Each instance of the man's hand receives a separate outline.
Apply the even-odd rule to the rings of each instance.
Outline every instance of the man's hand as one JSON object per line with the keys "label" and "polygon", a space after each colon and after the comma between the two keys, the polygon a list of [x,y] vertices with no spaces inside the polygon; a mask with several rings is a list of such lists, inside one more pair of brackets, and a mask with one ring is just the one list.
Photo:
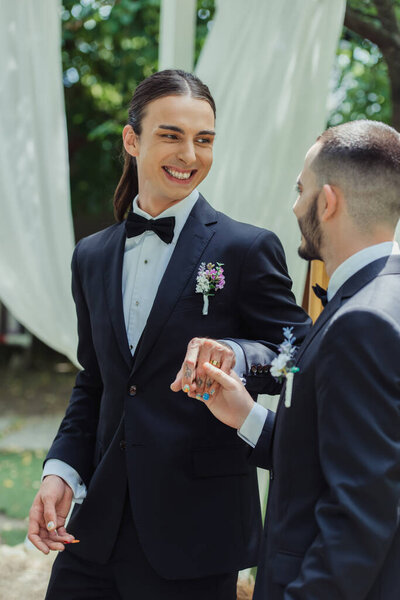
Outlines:
{"label": "man's hand", "polygon": [[235,354],[229,345],[206,338],[193,338],[188,345],[187,352],[181,368],[177,374],[175,381],[171,385],[171,389],[176,392],[182,390],[193,398],[202,399],[204,394],[210,397],[216,395],[219,389],[219,384],[212,376],[207,375],[203,365],[207,362],[215,364],[224,372],[229,374],[235,365],[236,360]]}
{"label": "man's hand", "polygon": [[64,551],[64,543],[72,543],[74,537],[66,532],[64,525],[71,506],[73,495],[72,489],[68,486],[64,480],[55,475],[50,475],[45,477],[31,507],[29,515],[28,538],[37,548],[45,554],[48,554],[50,550]]}
{"label": "man's hand", "polygon": [[219,386],[219,391],[207,400],[202,400],[216,418],[225,424],[236,429],[240,429],[254,405],[254,401],[235,372],[227,374],[209,363],[204,363],[203,368],[207,376],[211,378],[217,382]]}

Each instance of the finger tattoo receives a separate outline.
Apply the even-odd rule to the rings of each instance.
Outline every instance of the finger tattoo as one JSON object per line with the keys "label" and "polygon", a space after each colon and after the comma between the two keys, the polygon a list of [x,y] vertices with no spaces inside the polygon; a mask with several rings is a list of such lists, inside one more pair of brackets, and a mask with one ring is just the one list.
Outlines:
{"label": "finger tattoo", "polygon": [[203,379],[200,377],[199,376],[196,380],[196,382],[197,386],[201,387],[203,384]]}
{"label": "finger tattoo", "polygon": [[191,378],[192,376],[192,369],[187,365],[185,365],[184,377],[187,378]]}
{"label": "finger tattoo", "polygon": [[206,387],[209,388],[210,388],[212,384],[212,380],[211,379],[207,379],[206,383]]}

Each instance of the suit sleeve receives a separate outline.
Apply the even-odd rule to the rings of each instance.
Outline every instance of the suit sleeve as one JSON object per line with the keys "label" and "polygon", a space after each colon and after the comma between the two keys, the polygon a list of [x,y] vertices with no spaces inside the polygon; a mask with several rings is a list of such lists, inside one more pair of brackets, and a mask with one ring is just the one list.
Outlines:
{"label": "suit sleeve", "polygon": [[399,522],[400,474],[400,365],[399,361],[400,329],[397,324],[379,313],[360,309],[350,311],[333,322],[322,341],[316,376],[316,389],[320,461],[325,483],[324,489],[314,509],[319,532],[306,554],[298,577],[285,588],[284,600],[319,600],[324,597],[333,600],[362,600],[366,597],[375,580],[388,552]]}
{"label": "suit sleeve", "polygon": [[46,459],[57,459],[66,463],[76,470],[87,487],[93,471],[93,462],[96,434],[99,416],[99,409],[103,386],[100,372],[93,344],[89,311],[85,299],[80,278],[78,262],[79,243],[74,252],[72,262],[72,290],[77,312],[79,342],[78,347],[78,359],[83,368],[77,375],[76,381],[66,413],[51,447]]}
{"label": "suit sleeve", "polygon": [[[293,327],[293,333],[296,337],[296,344],[300,345],[311,325],[311,320],[302,308],[298,306],[291,290],[292,282],[287,271],[286,261],[283,248],[278,238],[274,233],[264,230],[257,237],[248,250],[243,262],[238,301],[239,314],[243,321],[247,339],[234,339],[242,348],[246,359],[246,386],[249,392],[275,394],[280,392],[281,386],[269,373],[268,365],[276,355],[278,345],[283,341],[283,327]],[[247,340],[260,340],[257,342],[251,342]]]}

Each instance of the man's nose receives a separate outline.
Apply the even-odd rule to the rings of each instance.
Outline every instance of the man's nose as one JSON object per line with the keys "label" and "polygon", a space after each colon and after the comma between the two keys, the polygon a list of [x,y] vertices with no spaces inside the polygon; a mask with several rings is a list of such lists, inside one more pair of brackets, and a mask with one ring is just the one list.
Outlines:
{"label": "man's nose", "polygon": [[194,144],[191,142],[186,142],[181,145],[178,151],[178,158],[185,164],[189,165],[193,164],[196,160],[196,154]]}

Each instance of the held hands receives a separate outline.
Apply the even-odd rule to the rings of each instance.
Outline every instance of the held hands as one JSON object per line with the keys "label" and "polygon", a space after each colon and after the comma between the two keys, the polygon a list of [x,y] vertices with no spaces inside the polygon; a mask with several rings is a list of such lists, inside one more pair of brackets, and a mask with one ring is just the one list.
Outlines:
{"label": "held hands", "polygon": [[245,388],[242,382],[233,370],[227,374],[209,363],[205,363],[203,367],[208,377],[212,377],[218,384],[218,393],[210,397],[208,401],[202,400],[216,418],[225,424],[236,429],[240,429],[251,410],[255,402]]}
{"label": "held hands", "polygon": [[182,390],[192,398],[203,399],[203,395],[206,394],[205,400],[218,393],[219,386],[218,382],[213,378],[207,375],[203,366],[205,362],[212,362],[228,375],[234,367],[236,361],[235,354],[230,346],[224,344],[208,338],[193,338],[188,345],[186,356],[180,370],[177,375],[175,380],[171,385],[171,389],[176,392]]}
{"label": "held hands", "polygon": [[[213,340],[201,338],[194,338],[189,344],[183,365],[171,387],[173,391],[183,390],[191,397],[204,402],[215,417],[228,426],[239,430],[255,403],[246,390],[240,379],[232,369],[235,363],[234,353],[231,348]],[[215,361],[220,367],[211,364],[210,361]]]}
{"label": "held hands", "polygon": [[69,512],[71,506],[73,495],[72,489],[67,485],[63,479],[55,475],[50,475],[45,477],[31,507],[29,515],[28,538],[37,548],[45,554],[48,554],[50,550],[60,551],[64,551],[64,544],[74,543],[74,536],[68,534],[64,526],[66,518]]}

